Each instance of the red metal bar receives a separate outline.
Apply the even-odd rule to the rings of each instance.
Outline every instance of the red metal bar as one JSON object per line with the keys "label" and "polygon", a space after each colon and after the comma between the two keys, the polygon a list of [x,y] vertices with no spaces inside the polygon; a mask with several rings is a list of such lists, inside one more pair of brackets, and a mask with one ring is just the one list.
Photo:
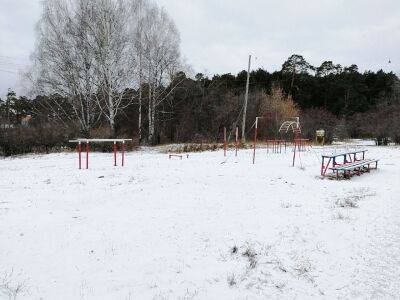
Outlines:
{"label": "red metal bar", "polygon": [[77,151],[78,149],[78,155],[79,165],[79,169],[81,169],[81,153],[82,151],[81,142],[78,142]]}
{"label": "red metal bar", "polygon": [[125,155],[125,143],[123,140],[121,148],[122,152],[121,164],[123,168],[124,165]]}
{"label": "red metal bar", "polygon": [[294,150],[292,166],[294,166],[295,162],[296,152],[297,141],[295,140],[294,146]]}
{"label": "red metal bar", "polygon": [[327,170],[328,170],[330,163],[332,159],[333,158],[329,158],[328,163],[327,163],[323,172],[323,176],[325,176]]}
{"label": "red metal bar", "polygon": [[89,142],[86,142],[86,169],[90,168],[89,167]]}
{"label": "red metal bar", "polygon": [[323,156],[322,155],[321,169],[321,176],[323,176],[324,166],[324,161],[325,157]]}
{"label": "red metal bar", "polygon": [[224,158],[226,155],[227,143],[226,139],[227,141],[226,132],[226,127],[224,127],[224,147],[223,145],[224,149]]}
{"label": "red metal bar", "polygon": [[253,164],[255,164],[255,159],[256,145],[257,141],[258,125],[258,117],[256,117],[255,128],[254,140],[253,153]]}
{"label": "red metal bar", "polygon": [[113,145],[114,159],[114,166],[117,166],[117,146],[115,140]]}

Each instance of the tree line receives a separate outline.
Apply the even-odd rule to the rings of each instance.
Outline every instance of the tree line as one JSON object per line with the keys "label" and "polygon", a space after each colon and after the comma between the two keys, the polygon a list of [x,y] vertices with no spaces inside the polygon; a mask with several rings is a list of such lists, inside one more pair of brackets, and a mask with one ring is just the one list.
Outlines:
{"label": "tree line", "polygon": [[[92,137],[132,137],[140,144],[152,144],[174,142],[211,142],[220,141],[224,126],[230,134],[239,126],[243,108],[247,71],[210,76],[199,73],[193,76],[190,68],[184,64],[180,54],[180,37],[176,26],[165,10],[150,2],[143,0],[103,0],[95,1],[73,0],[44,0],[43,13],[37,27],[37,39],[31,69],[25,74],[31,88],[29,97],[17,97],[13,91],[9,92],[6,99],[0,100],[0,146],[6,154],[32,151],[33,147],[64,147],[68,138],[77,136]],[[262,69],[251,71],[246,127],[250,133],[256,116],[261,116],[260,127],[260,138],[273,138],[279,136],[278,129],[281,122],[299,115],[304,136],[313,139],[316,129],[326,129],[327,139],[353,137],[368,137],[384,143],[400,141],[400,85],[398,77],[393,73],[380,70],[360,72],[356,65],[344,66],[326,60],[319,66],[313,66],[300,55],[294,53],[282,65],[282,69],[272,72]],[[24,119],[27,115],[32,116],[28,127]]]}

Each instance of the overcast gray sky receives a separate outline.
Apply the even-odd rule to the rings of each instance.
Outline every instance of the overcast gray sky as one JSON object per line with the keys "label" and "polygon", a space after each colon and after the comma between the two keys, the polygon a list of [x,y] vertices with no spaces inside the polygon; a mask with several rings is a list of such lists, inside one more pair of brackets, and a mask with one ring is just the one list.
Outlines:
{"label": "overcast gray sky", "polygon": [[[302,54],[312,65],[318,65],[325,60],[330,60],[343,65],[357,64],[362,71],[382,69],[400,74],[400,0],[307,0],[301,1],[288,0],[156,0],[159,4],[165,7],[175,21],[181,34],[182,45],[182,53],[195,72],[202,72],[211,75],[215,73],[236,73],[246,68],[249,53],[255,57],[252,68],[262,67],[270,71],[279,70],[285,59],[293,53]],[[0,0],[0,97],[4,97],[9,87],[22,93],[19,74],[29,62],[29,56],[33,49],[35,40],[34,27],[41,14],[40,0]]]}

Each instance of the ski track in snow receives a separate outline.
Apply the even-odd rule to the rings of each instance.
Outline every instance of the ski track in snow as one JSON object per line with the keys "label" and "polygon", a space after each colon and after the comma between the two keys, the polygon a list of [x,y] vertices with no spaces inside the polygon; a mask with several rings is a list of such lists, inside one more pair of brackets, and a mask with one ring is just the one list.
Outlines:
{"label": "ski track in snow", "polygon": [[[380,158],[379,169],[352,179],[339,181],[319,178],[321,149],[301,153],[302,168],[290,166],[292,154],[288,149],[286,154],[267,154],[265,149],[258,149],[255,166],[251,164],[251,150],[241,150],[237,159],[230,150],[226,159],[220,152],[191,153],[189,158],[169,160],[167,155],[150,151],[127,152],[125,168],[113,167],[112,154],[91,153],[90,170],[78,170],[76,153],[25,156],[0,160],[0,300],[20,284],[22,288],[16,299],[317,299],[396,299],[400,293],[400,149],[393,147],[368,147],[367,157]],[[356,207],[340,207],[346,201],[353,203]]]}

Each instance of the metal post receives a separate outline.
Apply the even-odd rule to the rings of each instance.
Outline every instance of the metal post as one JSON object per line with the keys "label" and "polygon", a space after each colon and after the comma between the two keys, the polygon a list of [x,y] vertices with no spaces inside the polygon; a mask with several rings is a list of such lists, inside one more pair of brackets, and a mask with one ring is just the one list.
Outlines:
{"label": "metal post", "polygon": [[224,150],[224,157],[226,157],[227,142],[226,129],[226,127],[224,127],[224,146],[223,144]]}
{"label": "metal post", "polygon": [[294,167],[295,162],[296,150],[296,143],[297,145],[296,139],[294,145],[294,150],[293,161],[292,166]]}
{"label": "metal post", "polygon": [[125,149],[125,141],[123,141],[122,144],[122,150],[121,148],[122,152],[122,156],[121,160],[122,168],[124,165]]}
{"label": "metal post", "polygon": [[86,145],[86,169],[88,169],[89,165],[89,143],[87,140]]}
{"label": "metal post", "polygon": [[113,144],[114,160],[114,166],[117,166],[117,148],[115,140]]}
{"label": "metal post", "polygon": [[81,152],[82,150],[81,143],[79,140],[78,145],[78,155],[79,165],[79,169],[81,169]]}
{"label": "metal post", "polygon": [[257,140],[258,124],[258,118],[260,117],[256,117],[255,126],[254,142],[253,151],[253,164],[255,164],[255,160],[256,144]]}
{"label": "metal post", "polygon": [[293,161],[292,166],[294,167],[296,155],[296,146],[299,152],[299,156],[300,154],[300,148],[299,144],[300,140],[299,142],[300,134],[299,129],[296,129],[294,133],[295,133],[294,142],[294,148]]}

